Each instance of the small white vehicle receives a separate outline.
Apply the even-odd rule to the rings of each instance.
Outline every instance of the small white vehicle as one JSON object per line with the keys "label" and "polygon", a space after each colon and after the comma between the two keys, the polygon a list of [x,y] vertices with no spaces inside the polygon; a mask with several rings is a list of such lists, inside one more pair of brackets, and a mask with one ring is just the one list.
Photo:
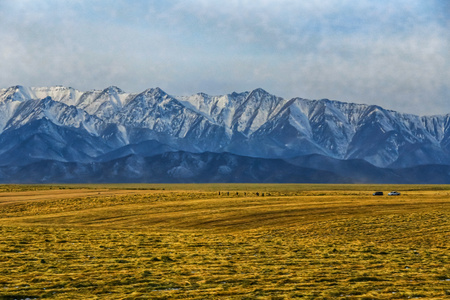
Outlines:
{"label": "small white vehicle", "polygon": [[395,191],[393,191],[387,194],[390,196],[395,196],[400,195],[400,193]]}

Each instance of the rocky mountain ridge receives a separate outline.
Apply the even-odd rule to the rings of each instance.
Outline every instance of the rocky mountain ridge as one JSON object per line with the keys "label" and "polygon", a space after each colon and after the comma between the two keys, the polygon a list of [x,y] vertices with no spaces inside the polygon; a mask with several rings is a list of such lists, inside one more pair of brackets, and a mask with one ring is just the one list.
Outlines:
{"label": "rocky mountain ridge", "polygon": [[[212,96],[202,93],[189,96],[172,96],[158,88],[152,88],[136,94],[127,93],[116,87],[109,87],[103,90],[83,92],[68,87],[28,88],[20,85],[0,90],[0,166],[7,168],[30,165],[44,161],[52,161],[56,163],[101,164],[135,155],[144,158],[171,152],[181,152],[194,154],[209,153],[220,155],[226,154],[257,159],[278,159],[286,162],[305,161],[299,158],[315,155],[337,162],[365,162],[377,168],[389,169],[412,168],[429,165],[450,165],[450,115],[430,116],[419,116],[387,110],[375,105],[355,104],[325,99],[309,100],[300,98],[284,99],[270,94],[262,89],[219,96]],[[304,162],[302,167],[309,168]]]}

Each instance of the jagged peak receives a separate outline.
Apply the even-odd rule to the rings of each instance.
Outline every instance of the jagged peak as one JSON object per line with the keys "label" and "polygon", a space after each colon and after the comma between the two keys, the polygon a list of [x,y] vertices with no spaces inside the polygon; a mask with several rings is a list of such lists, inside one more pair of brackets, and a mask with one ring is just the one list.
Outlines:
{"label": "jagged peak", "polygon": [[293,103],[297,102],[303,106],[311,108],[324,107],[332,107],[336,108],[340,110],[351,109],[359,109],[370,110],[374,107],[378,107],[376,108],[385,111],[389,111],[375,105],[370,105],[357,103],[353,103],[336,100],[333,100],[325,98],[317,100],[313,100],[297,97],[292,99],[287,103]]}
{"label": "jagged peak", "polygon": [[0,95],[2,100],[23,101],[28,100],[34,98],[30,89],[21,85],[15,85],[3,90],[2,89],[3,95]]}
{"label": "jagged peak", "polygon": [[246,97],[252,92],[247,91],[241,92],[234,92],[236,91],[233,92],[230,94],[227,95],[234,98],[242,97]]}
{"label": "jagged peak", "polygon": [[203,92],[199,92],[199,93],[194,94],[196,95],[204,98],[208,98],[209,96],[209,95]]}
{"label": "jagged peak", "polygon": [[149,88],[133,97],[133,99],[128,103],[136,103],[136,101],[141,102],[161,103],[167,100],[168,99],[175,100],[179,102],[177,99],[171,96],[164,92],[161,88],[157,87],[155,88]]}
{"label": "jagged peak", "polygon": [[[378,113],[376,114],[381,113],[379,114],[383,113],[383,114],[389,110],[386,110],[380,106],[376,105],[369,105],[368,107],[367,105],[368,113]],[[389,111],[392,112],[394,111]]]}
{"label": "jagged peak", "polygon": [[262,94],[266,95],[271,95],[271,96],[273,95],[269,93],[265,90],[261,88],[257,88],[253,90],[249,93],[249,98],[251,95]]}
{"label": "jagged peak", "polygon": [[297,98],[303,101],[307,101],[318,104],[322,104],[327,105],[327,104],[338,105],[351,105],[364,106],[368,106],[364,104],[351,103],[343,101],[328,99],[329,98],[324,98],[316,100],[312,100],[300,98]]}
{"label": "jagged peak", "polygon": [[15,85],[10,87],[5,91],[12,93],[25,93],[27,92],[27,88],[21,85]]}
{"label": "jagged peak", "polygon": [[[31,99],[39,99],[45,97],[45,93],[55,92],[70,91],[75,96],[69,96],[78,99],[83,94],[92,94],[97,95],[103,93],[114,93],[121,94],[121,96],[130,95],[152,94],[155,96],[163,97],[169,95],[159,87],[154,88],[150,88],[140,93],[134,93],[130,94],[125,92],[117,86],[111,86],[101,90],[82,91],[61,85],[56,85],[48,87],[27,87],[18,84],[7,88],[0,89],[0,100],[6,100],[21,101]],[[195,94],[204,98],[214,98],[227,96],[231,98],[239,98],[244,101],[242,98],[260,97],[264,95],[271,96],[266,99],[272,101],[287,100],[272,94],[259,87],[251,91],[241,92],[243,93],[234,92],[224,95],[216,95],[212,96],[202,92]],[[351,103],[325,98],[317,100],[310,100],[298,97],[292,98],[301,101],[316,103],[339,105],[339,106],[346,105],[357,107],[366,108],[372,107],[372,105],[360,103]],[[398,113],[402,115],[409,115],[413,116],[413,114],[407,114],[392,110],[382,108],[378,106],[378,108],[391,113]],[[55,101],[59,101],[57,96],[52,95]],[[71,104],[76,105],[78,102],[72,100]],[[436,117],[442,115],[431,115],[426,117]],[[175,99],[180,99],[181,97],[171,97]]]}
{"label": "jagged peak", "polygon": [[[59,90],[69,90],[74,88],[64,86],[62,85],[53,85],[55,86],[46,87],[42,87],[42,89],[46,89]],[[33,87],[33,89],[38,89],[41,87]]]}
{"label": "jagged peak", "polygon": [[25,89],[25,87],[21,85],[14,85],[6,88],[2,88],[1,91],[4,92],[12,92],[19,91]]}
{"label": "jagged peak", "polygon": [[168,94],[160,88],[158,87],[154,87],[156,88],[149,88],[147,89],[143,92],[140,94],[159,96],[164,96]]}
{"label": "jagged peak", "polygon": [[113,93],[117,93],[119,94],[124,93],[124,91],[118,87],[116,86],[110,86],[106,88],[102,91],[105,93],[109,93],[109,94]]}

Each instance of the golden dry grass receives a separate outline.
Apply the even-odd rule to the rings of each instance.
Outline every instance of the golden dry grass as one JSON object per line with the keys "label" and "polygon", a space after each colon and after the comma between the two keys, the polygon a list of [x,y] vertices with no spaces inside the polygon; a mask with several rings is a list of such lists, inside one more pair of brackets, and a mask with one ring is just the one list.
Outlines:
{"label": "golden dry grass", "polygon": [[[130,185],[0,186],[0,299],[52,298],[63,299],[338,299],[402,299],[409,298],[444,299],[450,297],[450,186],[314,185],[277,185],[218,184],[214,185]],[[403,192],[399,197],[375,197],[371,195],[374,190],[395,190]]]}

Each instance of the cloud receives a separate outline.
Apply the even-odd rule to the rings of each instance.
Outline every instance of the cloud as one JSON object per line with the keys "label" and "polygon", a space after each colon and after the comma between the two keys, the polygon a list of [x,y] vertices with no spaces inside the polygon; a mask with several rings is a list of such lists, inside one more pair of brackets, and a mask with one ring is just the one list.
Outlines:
{"label": "cloud", "polygon": [[0,4],[0,87],[16,84],[36,86],[60,84],[72,86],[83,90],[100,89],[110,85],[117,85],[128,91],[137,92],[149,87],[159,86],[171,94],[189,94],[201,91],[213,94],[221,94],[261,87],[282,97],[328,98],[352,102],[376,104],[393,109],[419,114],[450,112],[448,94],[450,78],[449,37],[449,6],[447,1],[431,0],[367,1],[331,0],[313,1],[269,0],[231,1],[134,1],[132,6],[129,1],[44,1],[2,0]]}

